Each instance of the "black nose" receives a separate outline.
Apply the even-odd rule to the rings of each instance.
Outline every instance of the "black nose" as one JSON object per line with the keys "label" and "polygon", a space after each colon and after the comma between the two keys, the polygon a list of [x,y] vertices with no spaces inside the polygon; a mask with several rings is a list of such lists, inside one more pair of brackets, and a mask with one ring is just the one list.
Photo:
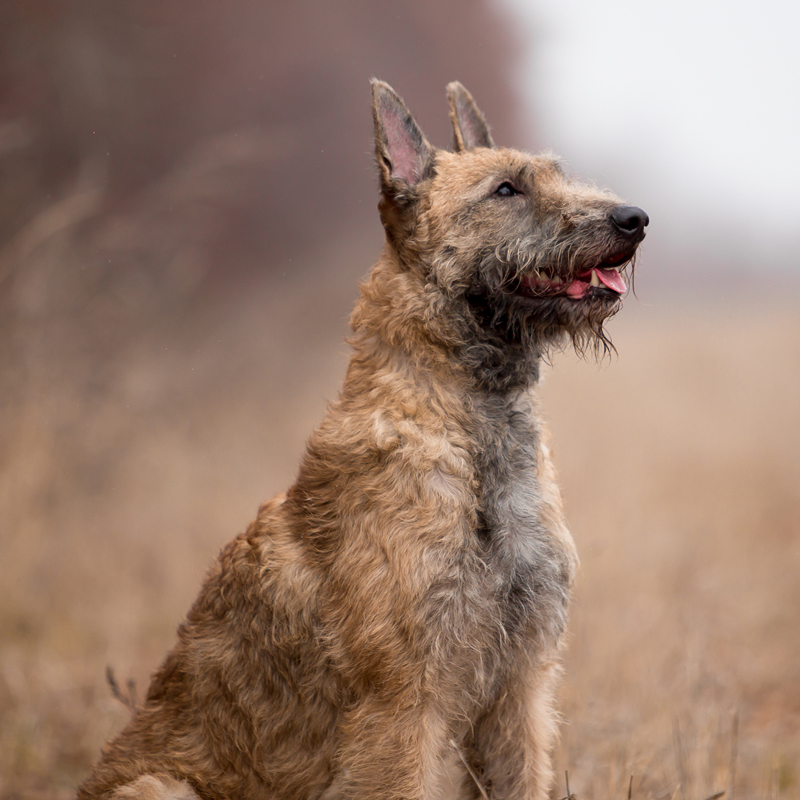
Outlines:
{"label": "black nose", "polygon": [[631,237],[644,235],[644,229],[649,223],[649,217],[641,208],[633,206],[618,206],[611,213],[611,220],[620,232]]}

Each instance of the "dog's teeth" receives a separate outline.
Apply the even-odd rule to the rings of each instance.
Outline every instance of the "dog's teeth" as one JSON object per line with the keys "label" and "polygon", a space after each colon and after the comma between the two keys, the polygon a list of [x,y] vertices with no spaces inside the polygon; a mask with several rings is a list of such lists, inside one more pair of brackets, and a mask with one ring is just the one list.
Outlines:
{"label": "dog's teeth", "polygon": [[601,286],[601,282],[597,273],[596,270],[592,270],[590,282],[590,286]]}

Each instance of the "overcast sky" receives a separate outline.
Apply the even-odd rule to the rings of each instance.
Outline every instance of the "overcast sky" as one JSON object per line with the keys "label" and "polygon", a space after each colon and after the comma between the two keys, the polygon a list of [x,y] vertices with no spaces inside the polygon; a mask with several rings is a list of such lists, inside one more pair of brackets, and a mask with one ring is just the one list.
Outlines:
{"label": "overcast sky", "polygon": [[643,206],[675,246],[731,250],[734,256],[758,258],[767,265],[800,270],[800,66],[800,2],[796,0],[688,0],[613,2],[586,0],[496,0],[516,18],[524,41],[528,43],[517,77],[528,104],[536,140],[555,149],[576,169],[624,194],[627,200]]}

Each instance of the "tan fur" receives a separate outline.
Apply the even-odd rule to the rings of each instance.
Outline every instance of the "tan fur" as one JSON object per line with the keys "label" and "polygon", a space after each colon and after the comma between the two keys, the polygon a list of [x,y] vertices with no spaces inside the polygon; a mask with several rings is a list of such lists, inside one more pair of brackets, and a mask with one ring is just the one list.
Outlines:
{"label": "tan fur", "polygon": [[149,774],[141,777],[130,783],[120,787],[112,793],[113,800],[197,800],[197,795],[186,782],[175,780],[167,776],[160,778]]}
{"label": "tan fur", "polygon": [[[461,758],[492,798],[545,798],[551,780],[550,753],[555,733],[553,691],[576,561],[534,392],[540,358],[567,335],[578,341],[603,336],[601,322],[620,305],[613,291],[594,291],[579,301],[517,290],[525,275],[573,276],[620,248],[634,252],[633,234],[620,234],[607,218],[620,204],[611,195],[568,181],[553,158],[494,148],[486,123],[468,93],[458,83],[448,86],[457,152],[442,152],[429,145],[401,100],[385,83],[373,83],[373,104],[386,248],[364,285],[352,319],[352,359],[340,394],[311,438],[295,485],[260,508],[256,521],[222,551],[178,634],[178,642],[154,677],[145,701],[125,730],[104,748],[102,758],[78,792],[79,798],[166,800],[229,798],[474,798],[480,795]],[[498,193],[497,184],[511,179],[521,191],[511,198]]]}

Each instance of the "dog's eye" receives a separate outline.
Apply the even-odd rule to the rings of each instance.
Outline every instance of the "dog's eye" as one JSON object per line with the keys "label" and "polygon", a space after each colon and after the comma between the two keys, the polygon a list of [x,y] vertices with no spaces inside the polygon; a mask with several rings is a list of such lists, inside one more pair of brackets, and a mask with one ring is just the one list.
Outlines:
{"label": "dog's eye", "polygon": [[504,181],[495,191],[495,195],[501,197],[511,197],[516,195],[521,194],[509,181]]}

